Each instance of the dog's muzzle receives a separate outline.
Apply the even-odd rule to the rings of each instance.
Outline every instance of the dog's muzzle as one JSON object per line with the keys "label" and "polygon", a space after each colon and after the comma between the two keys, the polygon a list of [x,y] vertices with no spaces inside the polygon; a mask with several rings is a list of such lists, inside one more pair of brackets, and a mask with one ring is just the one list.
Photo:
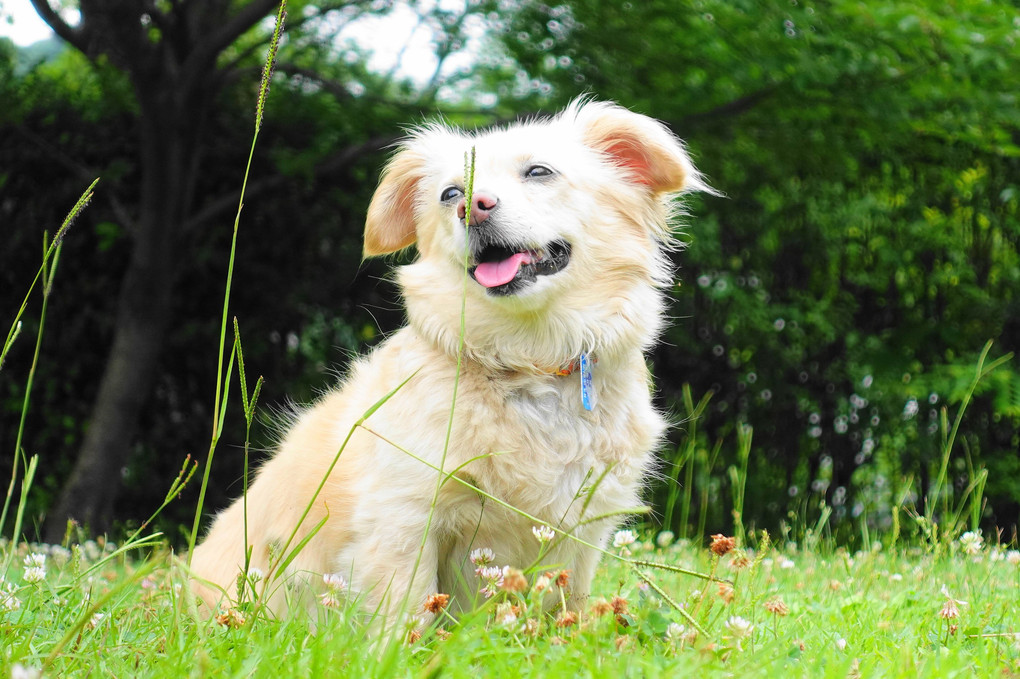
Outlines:
{"label": "dog's muzzle", "polygon": [[570,261],[571,245],[565,241],[557,240],[540,247],[522,246],[495,243],[481,244],[474,257],[475,263],[469,270],[473,279],[494,295],[511,295],[519,293],[535,282],[539,276],[551,275],[562,271]]}

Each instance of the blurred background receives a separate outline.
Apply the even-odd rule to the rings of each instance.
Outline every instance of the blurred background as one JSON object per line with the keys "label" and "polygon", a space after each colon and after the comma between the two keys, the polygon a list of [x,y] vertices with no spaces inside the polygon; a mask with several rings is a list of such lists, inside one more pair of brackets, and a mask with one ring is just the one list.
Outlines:
{"label": "blurred background", "polygon": [[[993,339],[989,360],[1020,349],[1020,11],[1008,0],[941,2],[854,0],[433,1],[293,2],[246,191],[229,313],[239,320],[249,381],[265,376],[259,419],[253,427],[254,463],[272,446],[274,410],[313,399],[348,363],[404,321],[387,261],[360,261],[364,213],[388,150],[407,126],[439,116],[468,128],[555,110],[585,92],[660,119],[687,142],[697,165],[723,196],[690,198],[668,331],[651,357],[659,404],[677,422],[662,452],[661,478],[649,483],[650,526],[689,536],[733,531],[734,521],[799,539],[816,530],[849,545],[888,535],[913,514],[964,511],[985,530],[1014,541],[1020,505],[1020,372],[1013,358],[979,383],[940,481],[946,435],[965,397],[984,345]],[[28,538],[61,541],[70,515],[94,534],[134,527],[157,508],[188,455],[204,464],[210,438],[223,293],[235,211],[254,126],[255,100],[277,6],[268,0],[47,0],[0,0],[0,313],[6,331],[40,265],[44,232],[54,233],[83,190],[99,176],[94,199],[66,236],[54,282],[21,447],[41,459],[24,518]],[[30,297],[19,336],[0,371],[0,489],[10,479],[42,302],[39,288]],[[224,435],[215,458],[205,510],[213,511],[240,493],[245,425],[235,375]],[[197,504],[201,468],[186,490],[156,521],[176,543]]]}

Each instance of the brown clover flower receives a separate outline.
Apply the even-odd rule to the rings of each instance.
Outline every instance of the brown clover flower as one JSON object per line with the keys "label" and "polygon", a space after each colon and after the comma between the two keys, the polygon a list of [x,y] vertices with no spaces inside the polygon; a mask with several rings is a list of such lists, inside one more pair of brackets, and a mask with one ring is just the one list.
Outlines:
{"label": "brown clover flower", "polygon": [[716,555],[720,557],[728,553],[736,547],[736,539],[732,537],[727,537],[722,534],[716,534],[711,536],[712,538],[712,542],[710,546],[711,551]]}
{"label": "brown clover flower", "polygon": [[425,601],[423,607],[424,611],[434,614],[438,614],[445,609],[449,602],[450,596],[447,594],[437,593],[429,596]]}
{"label": "brown clover flower", "polygon": [[789,610],[783,599],[777,596],[765,602],[764,607],[771,613],[777,616],[786,616],[789,612]]}

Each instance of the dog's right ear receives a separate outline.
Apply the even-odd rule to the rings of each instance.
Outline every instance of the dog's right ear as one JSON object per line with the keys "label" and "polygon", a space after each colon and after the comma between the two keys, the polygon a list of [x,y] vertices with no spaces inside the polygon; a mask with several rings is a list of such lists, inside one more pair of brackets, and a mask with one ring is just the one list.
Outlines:
{"label": "dog's right ear", "polygon": [[391,253],[412,245],[417,240],[416,221],[416,199],[418,182],[424,177],[424,162],[422,157],[412,149],[404,146],[392,159],[384,170],[380,183],[373,196],[367,214],[364,238],[364,256],[369,257]]}

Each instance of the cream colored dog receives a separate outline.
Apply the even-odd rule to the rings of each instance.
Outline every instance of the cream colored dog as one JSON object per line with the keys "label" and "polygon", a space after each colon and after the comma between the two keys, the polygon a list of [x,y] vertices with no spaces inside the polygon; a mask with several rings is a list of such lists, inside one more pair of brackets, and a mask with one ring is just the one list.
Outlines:
{"label": "cream colored dog", "polygon": [[[657,122],[612,104],[577,101],[556,117],[469,135],[437,124],[415,131],[388,164],[367,214],[365,255],[383,255],[417,244],[419,258],[397,271],[410,323],[356,363],[343,383],[296,417],[274,457],[265,464],[247,493],[247,540],[241,499],[218,516],[193,558],[195,588],[213,609],[231,605],[250,544],[250,566],[263,574],[255,588],[275,612],[309,604],[324,575],[339,574],[367,610],[393,617],[401,604],[413,615],[431,593],[449,593],[461,609],[473,605],[481,584],[468,554],[483,547],[493,551],[496,564],[524,568],[534,563],[541,547],[532,530],[540,522],[560,531],[541,563],[572,570],[570,603],[577,608],[587,595],[600,554],[626,510],[638,507],[641,484],[666,425],[651,403],[649,375],[643,354],[653,343],[663,323],[663,287],[670,283],[668,220],[676,193],[705,188],[678,139]],[[476,147],[474,190],[467,227],[465,153]],[[310,533],[315,533],[285,569],[279,562]],[[373,406],[393,391],[393,395],[357,426]]]}

